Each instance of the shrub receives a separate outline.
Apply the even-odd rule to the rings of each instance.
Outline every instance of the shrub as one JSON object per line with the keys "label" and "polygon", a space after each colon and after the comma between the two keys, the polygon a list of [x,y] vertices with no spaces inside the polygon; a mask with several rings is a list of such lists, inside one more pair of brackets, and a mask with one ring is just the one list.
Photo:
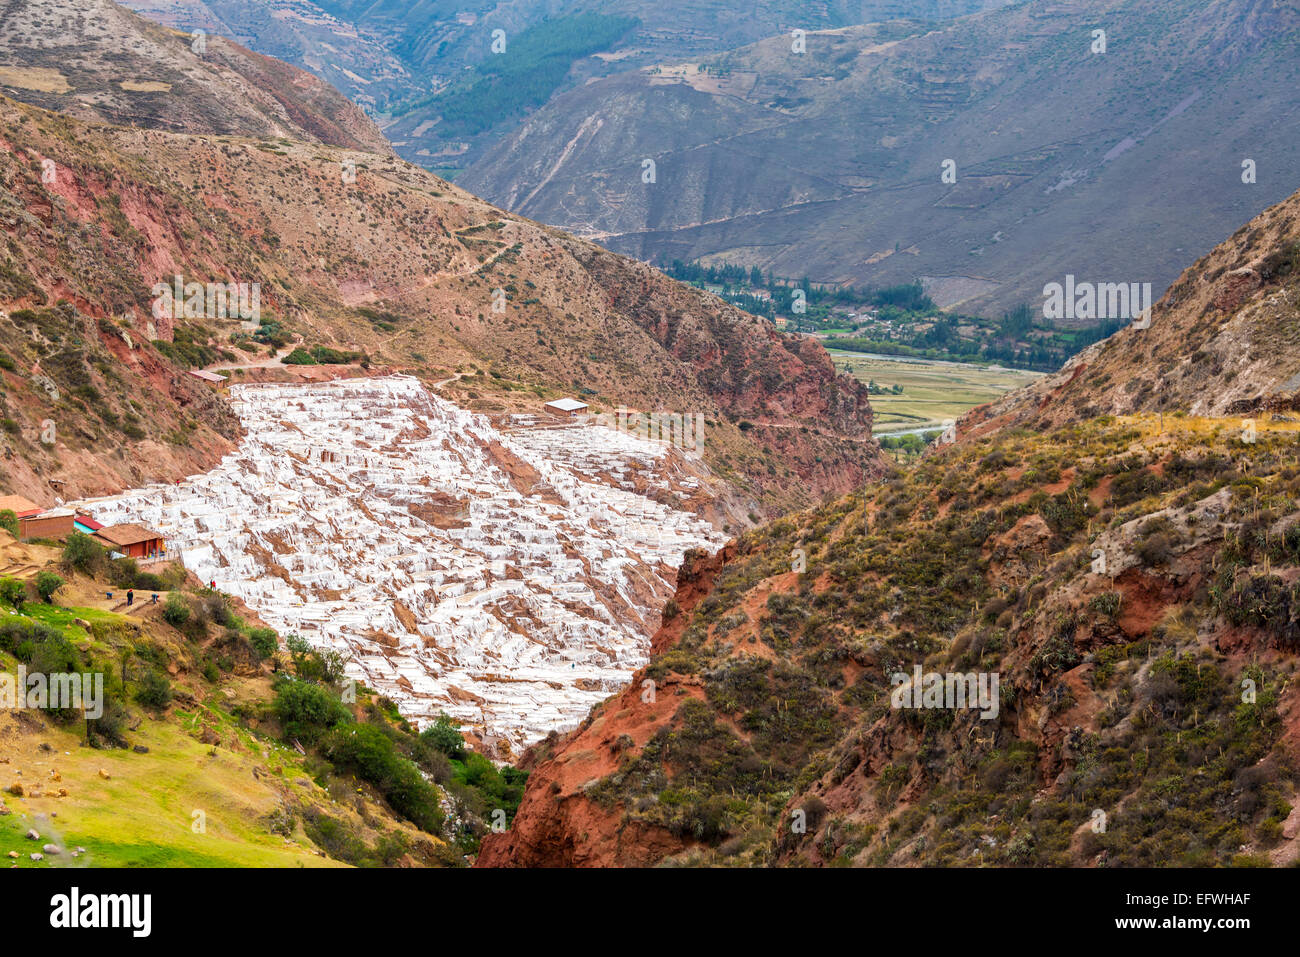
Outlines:
{"label": "shrub", "polygon": [[156,671],[148,671],[145,676],[135,696],[136,700],[144,706],[160,710],[168,706],[172,699],[172,691],[170,681],[163,675]]}
{"label": "shrub", "polygon": [[171,592],[163,604],[162,616],[166,622],[178,628],[182,626],[191,619],[191,609],[183,594],[176,592]]}
{"label": "shrub", "polygon": [[134,587],[138,572],[137,564],[135,560],[127,556],[110,562],[109,573],[109,579],[115,588],[129,588]]}
{"label": "shrub", "polygon": [[62,562],[67,567],[88,574],[94,574],[106,560],[106,550],[90,536],[78,531],[73,531],[68,536],[62,556]]}
{"label": "shrub", "polygon": [[33,647],[28,663],[31,672],[47,675],[58,673],[68,673],[80,670],[80,659],[77,650],[65,636],[49,629],[44,629],[44,634],[37,633],[40,639]]}
{"label": "shrub", "polygon": [[1139,537],[1133,551],[1146,567],[1165,565],[1173,556],[1175,548],[1179,542],[1178,534],[1168,521],[1160,517],[1145,523],[1139,530]]}
{"label": "shrub", "polygon": [[438,717],[434,724],[424,730],[420,736],[421,741],[430,745],[449,757],[458,759],[464,756],[464,738],[449,716],[442,712]]}
{"label": "shrub", "polygon": [[38,644],[63,637],[59,632],[43,624],[20,619],[11,618],[0,624],[0,650],[12,654],[20,660],[26,662],[30,661]]}
{"label": "shrub", "polygon": [[278,647],[278,636],[272,628],[254,628],[248,632],[249,643],[260,657],[264,659],[273,656]]}
{"label": "shrub", "polygon": [[0,510],[0,529],[6,530],[17,540],[20,536],[20,524],[16,514],[12,509]]}
{"label": "shrub", "polygon": [[139,590],[156,592],[169,590],[169,586],[163,578],[158,575],[151,573],[138,573],[135,578],[134,587]]}
{"label": "shrub", "polygon": [[324,733],[340,724],[351,720],[351,714],[344,704],[329,689],[311,682],[285,679],[279,682],[273,704],[273,711],[282,724],[286,737],[295,738],[314,744]]}
{"label": "shrub", "polygon": [[127,744],[124,733],[129,715],[121,702],[114,697],[108,696],[104,702],[102,714],[97,718],[87,720],[87,731],[91,741],[102,740],[112,746],[123,747]]}
{"label": "shrub", "polygon": [[26,595],[26,587],[24,583],[12,577],[7,576],[0,579],[0,602],[10,605],[16,610],[21,611]]}
{"label": "shrub", "polygon": [[322,653],[315,651],[306,640],[295,634],[286,636],[285,645],[291,656],[297,676],[302,679],[332,684],[342,680],[346,661],[340,652],[330,651]]}
{"label": "shrub", "polygon": [[282,364],[291,365],[314,365],[318,364],[317,360],[306,350],[301,347],[297,347],[288,355],[281,360]]}
{"label": "shrub", "polygon": [[58,575],[48,571],[40,571],[35,578],[36,590],[45,603],[52,604],[54,595],[64,583],[63,579]]}
{"label": "shrub", "polygon": [[335,729],[328,737],[325,751],[329,759],[353,772],[379,789],[392,808],[426,831],[435,833],[440,830],[444,818],[435,788],[425,780],[414,763],[400,756],[391,740],[379,729],[366,725],[348,724]]}
{"label": "shrub", "polygon": [[238,620],[230,609],[226,596],[216,592],[212,592],[205,595],[202,600],[204,617],[220,626],[231,628],[238,626]]}
{"label": "shrub", "polygon": [[1093,597],[1089,603],[1093,610],[1107,618],[1113,619],[1118,612],[1121,602],[1121,594],[1117,591],[1107,591]]}

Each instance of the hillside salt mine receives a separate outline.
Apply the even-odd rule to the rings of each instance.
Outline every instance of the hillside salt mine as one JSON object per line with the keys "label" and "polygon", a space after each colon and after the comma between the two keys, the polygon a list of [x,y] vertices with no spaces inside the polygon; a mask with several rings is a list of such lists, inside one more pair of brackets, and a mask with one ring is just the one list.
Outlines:
{"label": "hillside salt mine", "polygon": [[647,660],[648,645],[686,549],[720,547],[724,537],[690,511],[672,507],[699,490],[704,467],[673,448],[598,425],[568,423],[505,429],[430,394],[416,378],[394,376],[306,385],[248,385],[230,389],[247,438],[216,469],[174,485],[155,485],[84,503],[104,523],[140,522],[157,529],[197,578],[243,600],[281,634],[298,633],[317,647],[343,652],[349,675],[396,701],[403,713],[421,725],[444,710],[491,743],[517,746],[577,722]]}

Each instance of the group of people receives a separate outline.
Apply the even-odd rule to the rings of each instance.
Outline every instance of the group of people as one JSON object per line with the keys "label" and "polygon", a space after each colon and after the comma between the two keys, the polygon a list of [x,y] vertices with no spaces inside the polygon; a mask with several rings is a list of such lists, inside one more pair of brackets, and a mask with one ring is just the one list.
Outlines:
{"label": "group of people", "polygon": [[[128,589],[126,593],[126,606],[131,607],[134,602],[134,589]],[[151,604],[158,604],[159,595],[156,593],[152,593]],[[209,584],[209,588],[214,591],[216,590],[216,584],[215,580],[211,580]],[[106,597],[111,597],[111,592],[107,592]]]}

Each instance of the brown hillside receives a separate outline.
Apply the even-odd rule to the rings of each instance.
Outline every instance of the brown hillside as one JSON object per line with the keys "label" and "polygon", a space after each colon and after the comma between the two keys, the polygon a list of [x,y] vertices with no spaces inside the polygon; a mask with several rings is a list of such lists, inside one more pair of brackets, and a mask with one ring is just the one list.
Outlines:
{"label": "brown hillside", "polygon": [[385,153],[390,151],[387,141],[363,111],[323,81],[302,70],[252,52],[220,36],[207,36],[197,48],[193,36],[162,27],[107,0],[5,0],[0,6],[0,93],[86,120],[198,134],[223,134],[302,140]]}
{"label": "brown hillside", "polygon": [[[1149,416],[1119,423],[1089,422],[1044,434],[1022,433],[964,442],[867,491],[747,533],[719,559],[687,562],[679,575],[678,613],[656,638],[651,663],[569,735],[536,746],[524,799],[508,832],[485,838],[479,866],[699,865],[1035,866],[1287,865],[1300,855],[1296,768],[1300,752],[1300,701],[1293,677],[1300,640],[1300,475],[1295,466],[1296,423],[1262,422],[1257,443],[1243,444],[1231,420],[1190,420],[1169,425]],[[917,667],[928,673],[997,676],[996,711],[983,718],[976,708],[898,708],[891,699],[897,676]]]}
{"label": "brown hillside", "polygon": [[[6,414],[17,442],[6,485],[45,502],[48,478],[63,480],[67,493],[85,495],[136,482],[187,474],[225,450],[235,433],[221,401],[182,373],[193,366],[247,365],[275,350],[221,319],[152,323],[152,286],[181,274],[187,281],[259,283],[262,291],[262,331],[274,342],[336,348],[364,358],[345,373],[399,367],[441,382],[459,368],[466,376],[446,384],[451,396],[479,410],[537,409],[546,398],[579,393],[597,410],[618,408],[706,415],[705,459],[732,488],[732,516],[808,503],[826,491],[844,492],[880,470],[865,387],[835,373],[825,351],[647,268],[537,224],[508,215],[391,156],[336,150],[315,144],[188,136],[158,131],[95,126],[0,100],[0,230],[4,237],[0,305],[17,334],[8,339]],[[36,438],[46,418],[58,425],[58,446],[46,449]],[[146,442],[140,455],[125,452],[133,442]],[[48,160],[57,174],[42,182]]]}

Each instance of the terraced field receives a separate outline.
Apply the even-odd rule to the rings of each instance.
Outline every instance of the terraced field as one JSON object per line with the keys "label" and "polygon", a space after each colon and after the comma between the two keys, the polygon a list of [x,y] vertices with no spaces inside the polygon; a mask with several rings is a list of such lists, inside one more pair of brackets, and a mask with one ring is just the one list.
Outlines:
{"label": "terraced field", "polygon": [[946,420],[955,419],[971,409],[1039,379],[1041,375],[1030,371],[916,359],[899,359],[831,350],[830,354],[838,370],[848,372],[864,383],[874,382],[881,387],[903,386],[900,395],[880,394],[870,396],[874,414],[873,431],[876,435],[938,425]]}

